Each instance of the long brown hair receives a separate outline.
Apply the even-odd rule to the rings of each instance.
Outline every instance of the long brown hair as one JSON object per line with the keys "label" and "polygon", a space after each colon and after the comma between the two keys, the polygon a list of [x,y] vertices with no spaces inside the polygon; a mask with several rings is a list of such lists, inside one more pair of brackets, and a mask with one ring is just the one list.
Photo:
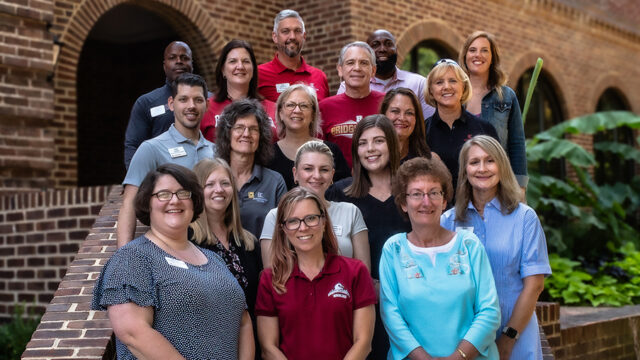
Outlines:
{"label": "long brown hair", "polygon": [[293,247],[289,241],[285,233],[282,225],[285,220],[291,213],[295,205],[304,200],[309,199],[315,202],[324,220],[324,225],[322,243],[323,252],[326,254],[338,254],[338,245],[326,207],[323,202],[319,197],[309,190],[299,186],[286,193],[280,200],[277,210],[276,225],[271,245],[272,281],[272,285],[277,293],[282,294],[288,292],[285,285],[289,278],[297,261],[297,255]]}
{"label": "long brown hair", "polygon": [[500,100],[503,96],[501,87],[507,83],[507,74],[502,70],[500,62],[500,52],[495,37],[490,33],[483,31],[475,31],[467,38],[460,53],[459,58],[460,65],[467,74],[469,74],[469,70],[466,63],[466,54],[473,41],[480,37],[486,38],[490,44],[491,57],[492,57],[489,69],[489,74],[487,86],[490,90],[495,88]]}
{"label": "long brown hair", "polygon": [[497,162],[499,181],[496,195],[501,205],[503,214],[510,214],[518,207],[521,196],[521,191],[511,167],[508,157],[506,153],[498,141],[489,136],[483,135],[478,135],[465,142],[460,151],[459,158],[459,172],[455,203],[456,213],[456,220],[461,221],[465,221],[467,217],[467,209],[469,201],[473,198],[473,190],[471,185],[468,180],[468,175],[466,169],[469,151],[472,146],[478,146]]}
{"label": "long brown hair", "polygon": [[[202,188],[204,188],[207,180],[211,173],[218,169],[224,169],[230,180],[232,187],[232,195],[230,204],[228,205],[224,215],[224,223],[230,233],[233,240],[238,247],[244,245],[245,249],[250,251],[254,249],[255,245],[255,236],[243,228],[241,222],[236,183],[231,170],[226,161],[220,158],[204,159],[198,162],[194,167],[194,171]],[[205,205],[204,209],[196,221],[191,225],[194,232],[193,239],[198,244],[212,245],[217,242],[207,222],[207,211]]]}
{"label": "long brown hair", "polygon": [[430,148],[426,142],[426,134],[425,123],[422,111],[422,107],[415,93],[411,89],[400,87],[388,91],[383,99],[380,108],[380,114],[386,115],[389,108],[390,104],[396,96],[405,96],[409,98],[414,108],[416,120],[413,132],[410,135],[408,139],[408,144],[409,154],[422,157],[431,158],[431,152]]}
{"label": "long brown hair", "polygon": [[388,165],[392,180],[395,175],[400,163],[399,146],[399,141],[394,127],[391,121],[385,115],[377,114],[367,116],[356,125],[352,138],[352,158],[353,168],[352,172],[353,176],[353,183],[344,189],[345,194],[352,197],[361,198],[367,195],[372,184],[368,176],[368,172],[361,163],[358,153],[358,142],[364,131],[375,127],[381,129],[385,135],[386,140],[389,153],[389,163]]}

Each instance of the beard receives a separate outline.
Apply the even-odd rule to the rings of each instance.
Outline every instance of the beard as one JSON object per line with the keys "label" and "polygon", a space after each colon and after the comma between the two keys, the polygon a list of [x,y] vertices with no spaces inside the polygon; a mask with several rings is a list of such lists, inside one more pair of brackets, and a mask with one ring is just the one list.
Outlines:
{"label": "beard", "polygon": [[389,74],[394,72],[397,61],[397,54],[393,54],[393,55],[388,56],[387,60],[383,61],[378,61],[380,60],[376,59],[376,74]]}
{"label": "beard", "polygon": [[[301,51],[301,44],[294,40],[291,40],[286,42],[283,46],[280,46],[280,49],[286,56],[291,57],[295,57],[299,55]],[[289,45],[291,44],[295,45],[295,47],[290,49]]]}

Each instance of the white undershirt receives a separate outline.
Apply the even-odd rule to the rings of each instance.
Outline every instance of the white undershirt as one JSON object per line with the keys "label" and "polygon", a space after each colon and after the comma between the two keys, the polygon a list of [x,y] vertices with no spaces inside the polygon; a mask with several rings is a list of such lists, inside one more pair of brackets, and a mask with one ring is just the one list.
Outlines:
{"label": "white undershirt", "polygon": [[445,253],[450,251],[454,245],[456,236],[454,235],[449,242],[445,244],[440,246],[430,247],[420,247],[415,245],[408,241],[408,245],[411,251],[417,254],[421,254],[428,255],[431,261],[433,266],[435,266],[436,256],[440,253]]}

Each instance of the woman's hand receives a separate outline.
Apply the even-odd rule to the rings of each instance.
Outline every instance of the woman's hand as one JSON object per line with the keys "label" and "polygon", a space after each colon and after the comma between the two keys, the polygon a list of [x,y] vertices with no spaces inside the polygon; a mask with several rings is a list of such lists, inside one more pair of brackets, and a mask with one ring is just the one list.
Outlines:
{"label": "woman's hand", "polygon": [[107,314],[117,338],[124,343],[134,356],[139,359],[185,359],[164,336],[152,328],[154,313],[153,307],[142,307],[132,302],[122,304],[112,305],[108,307]]}
{"label": "woman's hand", "polygon": [[516,340],[504,335],[499,337],[496,341],[500,357],[500,360],[509,360],[511,356],[512,351],[515,344]]}

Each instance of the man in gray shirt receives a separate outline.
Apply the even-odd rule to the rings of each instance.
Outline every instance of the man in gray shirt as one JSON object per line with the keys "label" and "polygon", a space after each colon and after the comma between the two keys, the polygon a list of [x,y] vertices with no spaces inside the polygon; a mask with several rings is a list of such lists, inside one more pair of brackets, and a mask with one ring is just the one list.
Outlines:
{"label": "man in gray shirt", "polygon": [[175,122],[168,130],[156,137],[142,143],[135,153],[123,182],[124,190],[123,203],[118,216],[117,233],[117,243],[119,248],[132,240],[135,232],[136,222],[134,207],[134,198],[142,181],[149,171],[165,163],[174,163],[192,169],[198,161],[207,158],[213,158],[215,154],[215,145],[204,138],[199,129],[202,118],[207,109],[207,87],[203,78],[194,74],[186,73],[177,77],[172,85],[172,94],[168,101],[169,109],[174,112]]}

